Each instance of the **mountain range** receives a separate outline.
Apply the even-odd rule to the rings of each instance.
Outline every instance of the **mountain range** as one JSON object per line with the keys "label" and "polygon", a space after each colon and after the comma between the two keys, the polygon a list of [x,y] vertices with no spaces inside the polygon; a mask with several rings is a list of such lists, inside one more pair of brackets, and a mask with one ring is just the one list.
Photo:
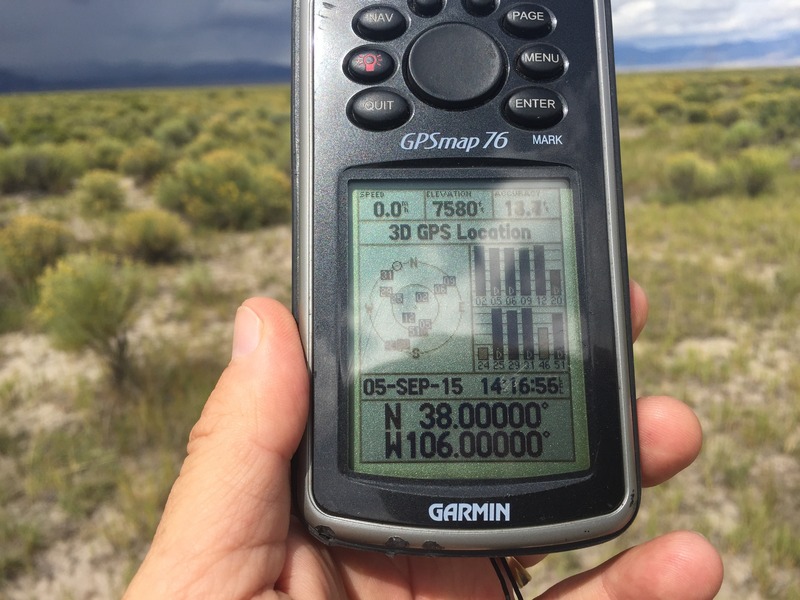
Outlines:
{"label": "mountain range", "polygon": [[[208,62],[177,65],[134,62],[115,64],[102,63],[84,64],[38,72],[25,72],[3,65],[0,57],[0,93],[123,88],[259,84],[289,82],[291,74],[290,66],[254,61]],[[614,46],[617,70],[647,70],[721,68],[800,65],[800,32],[779,39],[703,45],[677,45],[648,48],[643,43],[619,42]]]}
{"label": "mountain range", "polygon": [[667,45],[654,48],[649,48],[642,44],[627,42],[617,43],[615,49],[615,57],[617,68],[621,70],[644,69],[722,68],[780,66],[800,65],[800,32],[770,40],[747,40],[707,45]]}
{"label": "mountain range", "polygon": [[255,61],[235,61],[231,62],[203,62],[184,65],[156,64],[135,62],[116,64],[97,63],[77,65],[57,71],[51,70],[46,73],[25,73],[0,66],[0,93],[129,88],[198,86],[259,84],[272,83],[288,83],[292,72],[289,66]]}

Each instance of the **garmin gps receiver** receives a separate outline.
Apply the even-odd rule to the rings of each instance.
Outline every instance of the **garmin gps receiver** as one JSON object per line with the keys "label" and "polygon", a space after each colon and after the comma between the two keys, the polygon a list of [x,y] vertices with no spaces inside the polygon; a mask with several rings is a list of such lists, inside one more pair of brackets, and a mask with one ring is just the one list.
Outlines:
{"label": "garmin gps receiver", "polygon": [[385,551],[438,555],[497,555],[565,549],[595,543],[618,534],[634,519],[640,494],[631,351],[631,336],[609,3],[603,0],[519,2],[510,0],[294,0],[294,307],[312,379],[311,412],[296,464],[298,501],[311,533],[327,543]]}

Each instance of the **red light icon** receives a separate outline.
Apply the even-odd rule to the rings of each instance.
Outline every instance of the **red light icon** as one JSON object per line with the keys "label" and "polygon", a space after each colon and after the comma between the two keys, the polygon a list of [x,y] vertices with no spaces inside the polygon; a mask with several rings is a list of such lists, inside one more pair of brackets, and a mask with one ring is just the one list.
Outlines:
{"label": "red light icon", "polygon": [[348,56],[345,71],[350,78],[359,83],[374,83],[386,79],[391,76],[395,64],[393,58],[386,52],[380,49],[372,47],[363,47],[353,50]]}
{"label": "red light icon", "polygon": [[382,64],[383,58],[380,54],[372,53],[363,53],[355,57],[355,64],[366,72],[374,72],[374,70]]}

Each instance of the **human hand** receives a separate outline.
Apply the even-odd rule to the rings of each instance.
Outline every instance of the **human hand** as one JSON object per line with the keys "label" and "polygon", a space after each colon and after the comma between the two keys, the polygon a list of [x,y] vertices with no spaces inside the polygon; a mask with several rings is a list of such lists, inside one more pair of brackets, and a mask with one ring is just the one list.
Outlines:
{"label": "human hand", "polygon": [[[191,435],[186,460],[172,490],[150,550],[125,595],[126,600],[170,598],[355,600],[488,599],[501,597],[499,582],[488,559],[387,556],[379,553],[327,547],[310,538],[303,525],[291,516],[290,462],[302,436],[307,416],[309,391],[307,370],[294,319],[279,303],[265,299],[250,299],[237,311],[231,362],[223,373]],[[713,599],[722,582],[722,563],[716,551],[701,535],[676,531],[626,551],[594,569],[562,581],[542,595],[540,599]],[[701,429],[690,408],[670,397],[647,397],[637,403],[643,485],[655,486],[691,464],[701,448]],[[640,287],[631,283],[631,301],[634,336],[638,336],[647,318],[647,301]],[[518,558],[529,567],[544,557]]]}

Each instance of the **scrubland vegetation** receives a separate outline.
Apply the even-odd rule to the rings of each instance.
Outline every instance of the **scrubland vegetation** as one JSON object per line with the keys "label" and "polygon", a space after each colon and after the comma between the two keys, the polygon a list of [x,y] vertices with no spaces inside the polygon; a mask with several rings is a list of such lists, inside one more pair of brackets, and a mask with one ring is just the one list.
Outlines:
{"label": "scrubland vegetation", "polygon": [[[265,88],[47,94],[0,97],[0,415],[0,598],[117,596],[144,552],[184,453],[188,433],[228,356],[231,319],[238,303],[249,295],[268,294],[289,302],[289,89]],[[646,491],[638,521],[622,538],[604,546],[551,557],[533,573],[543,587],[557,576],[588,566],[632,543],[679,527],[701,531],[723,552],[728,574],[721,598],[800,598],[800,351],[800,74],[795,70],[623,75],[618,85],[631,273],[650,292],[651,319],[635,350],[639,394],[671,393],[684,399],[700,414],[707,440],[699,462],[665,486]],[[77,575],[89,563],[93,577]]]}
{"label": "scrubland vegetation", "polygon": [[727,575],[720,598],[800,598],[800,375],[800,82],[800,73],[793,71],[696,72],[623,75],[618,81],[630,272],[647,289],[651,304],[649,323],[635,349],[637,390],[640,395],[670,393],[687,401],[700,416],[706,438],[703,452],[693,467],[661,487],[644,492],[641,511],[632,529],[610,545],[554,557],[562,573],[590,565],[634,542],[676,528],[691,528],[707,536],[723,553]]}
{"label": "scrubland vegetation", "polygon": [[[151,535],[185,449],[188,433],[229,354],[230,319],[240,301],[251,294],[268,294],[289,302],[290,135],[288,89],[276,88],[140,91],[11,96],[0,99],[0,415],[0,597],[89,597],[92,590],[109,599],[118,595]],[[47,575],[54,570],[79,571],[92,564],[93,577]]]}

